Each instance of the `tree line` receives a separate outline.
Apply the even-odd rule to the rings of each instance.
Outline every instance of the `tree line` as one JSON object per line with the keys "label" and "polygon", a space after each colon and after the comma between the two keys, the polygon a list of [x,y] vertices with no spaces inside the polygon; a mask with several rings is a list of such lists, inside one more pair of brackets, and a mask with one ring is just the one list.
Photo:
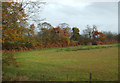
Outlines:
{"label": "tree line", "polygon": [[[44,48],[62,47],[71,46],[88,45],[106,44],[108,44],[117,43],[118,39],[120,36],[120,34],[114,34],[110,32],[101,32],[97,30],[97,26],[93,25],[92,28],[88,25],[86,27],[83,31],[83,34],[80,34],[80,32],[79,28],[75,27],[70,28],[69,24],[65,23],[62,23],[57,26],[58,27],[54,27],[49,23],[45,22],[41,23],[38,24],[37,27],[33,24],[32,24],[28,27],[27,22],[28,24],[27,19],[30,16],[26,14],[24,8],[22,8],[20,3],[16,2],[2,2],[2,28],[0,29],[2,33],[2,40],[1,38],[2,45],[2,49],[5,50],[15,50],[17,51],[28,50]],[[39,30],[39,32],[35,33],[35,28],[38,28]]]}

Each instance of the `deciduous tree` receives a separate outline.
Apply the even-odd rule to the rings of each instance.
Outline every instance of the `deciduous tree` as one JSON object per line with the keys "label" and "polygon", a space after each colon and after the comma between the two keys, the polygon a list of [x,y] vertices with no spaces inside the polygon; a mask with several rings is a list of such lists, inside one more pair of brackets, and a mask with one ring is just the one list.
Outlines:
{"label": "deciduous tree", "polygon": [[25,28],[24,26],[20,25],[20,22],[25,23],[26,22],[26,18],[27,16],[24,11],[24,9],[20,11],[18,10],[20,10],[20,6],[21,6],[19,3],[15,2],[2,2],[2,41],[4,44],[5,41],[9,42],[7,41],[17,41],[22,39],[24,34]]}

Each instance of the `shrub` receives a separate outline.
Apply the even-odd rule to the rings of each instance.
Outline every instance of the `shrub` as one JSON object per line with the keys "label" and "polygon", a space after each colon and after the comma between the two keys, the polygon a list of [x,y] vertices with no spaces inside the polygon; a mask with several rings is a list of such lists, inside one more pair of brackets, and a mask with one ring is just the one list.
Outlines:
{"label": "shrub", "polygon": [[14,56],[13,52],[8,51],[8,52],[3,53],[2,56],[2,63],[8,65],[13,65],[17,67],[18,67],[16,60]]}
{"label": "shrub", "polygon": [[93,40],[92,43],[92,45],[97,45],[97,42]]}

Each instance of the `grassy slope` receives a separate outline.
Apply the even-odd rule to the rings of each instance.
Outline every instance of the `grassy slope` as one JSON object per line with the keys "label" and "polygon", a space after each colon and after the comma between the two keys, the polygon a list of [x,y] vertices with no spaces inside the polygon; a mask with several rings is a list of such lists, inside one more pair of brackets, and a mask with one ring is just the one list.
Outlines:
{"label": "grassy slope", "polygon": [[[44,80],[48,81],[52,80],[59,81],[67,81],[65,80],[74,81],[88,81],[89,79],[89,74],[91,71],[92,75],[92,80],[106,80],[113,81],[118,80],[118,47],[117,49],[116,45],[112,45],[114,47],[111,47],[111,45],[102,45],[104,46],[85,46],[73,47],[59,48],[45,49],[41,50],[37,50],[21,52],[16,53],[16,57],[18,62],[19,62],[19,68],[16,68],[12,66],[7,66],[3,65],[3,71],[5,74],[7,80],[18,80],[17,78],[18,76],[19,80],[35,80],[33,81],[40,80]],[[94,48],[96,49],[90,49],[92,48]],[[100,49],[97,49],[95,48],[99,48]],[[24,78],[22,77],[25,76]],[[107,47],[109,48],[106,48]]]}

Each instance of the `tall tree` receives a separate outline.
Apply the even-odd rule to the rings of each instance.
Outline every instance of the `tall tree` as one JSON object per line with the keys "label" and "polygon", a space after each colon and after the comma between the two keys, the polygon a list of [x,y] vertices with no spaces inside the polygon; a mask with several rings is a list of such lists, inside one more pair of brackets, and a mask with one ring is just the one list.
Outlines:
{"label": "tall tree", "polygon": [[20,7],[21,5],[19,3],[15,2],[2,2],[2,42],[4,43],[6,41],[14,41],[21,40],[23,37],[25,29],[23,25],[20,25],[20,21],[22,23],[26,23],[26,19],[27,15],[25,14],[24,9],[20,11],[18,10],[22,9]]}
{"label": "tall tree", "polygon": [[[18,11],[24,10],[22,9],[25,9],[25,11],[29,16],[28,17],[29,21],[34,22],[37,24],[39,24],[39,22],[43,21],[45,18],[44,19],[40,17],[39,13],[40,14],[42,10],[42,7],[47,3],[41,0],[35,0],[37,1],[29,0],[21,0],[20,2],[19,0],[20,8],[22,8]],[[39,17],[39,18],[38,19],[38,17]]]}
{"label": "tall tree", "polygon": [[92,35],[92,27],[91,29],[89,25],[87,25],[85,30],[83,30],[85,36],[91,39]]}
{"label": "tall tree", "polygon": [[49,23],[45,22],[41,24],[41,28],[48,28],[46,29],[52,28],[52,25]]}
{"label": "tall tree", "polygon": [[60,23],[58,26],[62,29],[67,29],[69,31],[67,32],[71,34],[71,29],[69,25],[70,24],[64,23]]}
{"label": "tall tree", "polygon": [[75,41],[78,41],[80,36],[79,31],[80,30],[76,27],[73,27],[72,29],[73,31],[71,39]]}
{"label": "tall tree", "polygon": [[69,26],[69,24],[65,23],[60,23],[58,26],[62,29],[70,27]]}

